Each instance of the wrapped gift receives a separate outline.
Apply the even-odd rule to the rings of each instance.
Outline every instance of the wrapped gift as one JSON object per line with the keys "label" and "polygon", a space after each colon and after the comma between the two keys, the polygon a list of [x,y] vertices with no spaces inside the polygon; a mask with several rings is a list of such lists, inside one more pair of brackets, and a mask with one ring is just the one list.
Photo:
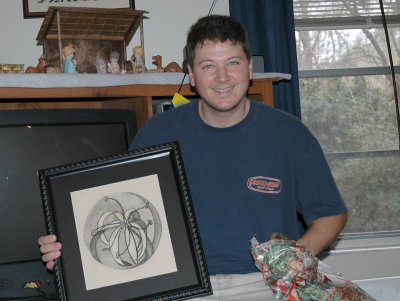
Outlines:
{"label": "wrapped gift", "polygon": [[254,236],[251,240],[252,247],[251,252],[257,267],[262,273],[265,282],[272,290],[272,292],[276,299],[288,301],[337,301],[341,300],[346,301],[377,301],[351,281],[338,277],[328,276],[318,271],[318,259],[310,253],[308,249],[303,245],[282,234],[273,234],[268,242],[259,243]]}

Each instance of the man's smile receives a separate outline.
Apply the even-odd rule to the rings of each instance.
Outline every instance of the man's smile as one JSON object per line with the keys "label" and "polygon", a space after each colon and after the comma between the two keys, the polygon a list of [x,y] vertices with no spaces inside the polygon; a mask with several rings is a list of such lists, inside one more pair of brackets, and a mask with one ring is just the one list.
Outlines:
{"label": "man's smile", "polygon": [[233,90],[233,86],[229,86],[231,87],[217,88],[213,88],[213,91],[217,93],[218,94],[225,94],[231,92]]}

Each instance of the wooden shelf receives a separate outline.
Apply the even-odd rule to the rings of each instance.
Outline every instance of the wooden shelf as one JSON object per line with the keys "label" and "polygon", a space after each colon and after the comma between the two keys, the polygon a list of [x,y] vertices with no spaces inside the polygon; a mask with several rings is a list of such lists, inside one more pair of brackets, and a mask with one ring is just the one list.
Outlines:
{"label": "wooden shelf", "polygon": [[[160,85],[152,84],[137,84],[133,85],[114,86],[104,87],[65,87],[43,88],[21,87],[0,87],[0,110],[22,109],[65,108],[112,108],[129,109],[135,111],[137,119],[137,124],[139,128],[153,115],[152,104],[154,97],[172,98],[174,94],[179,89],[179,85],[171,84]],[[281,78],[264,78],[253,80],[248,92],[250,96],[271,106],[274,104],[273,97],[273,83],[279,81]],[[189,84],[185,84],[179,93],[188,98],[197,95],[190,87]]]}

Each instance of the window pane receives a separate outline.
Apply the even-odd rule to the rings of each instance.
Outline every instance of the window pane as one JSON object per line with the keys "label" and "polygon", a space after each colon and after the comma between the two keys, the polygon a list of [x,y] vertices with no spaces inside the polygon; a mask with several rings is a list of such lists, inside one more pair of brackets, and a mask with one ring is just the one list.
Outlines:
{"label": "window pane", "polygon": [[302,114],[302,120],[318,139],[325,153],[382,150],[391,150],[399,148],[395,108],[391,78],[383,75],[377,76],[340,77],[300,79],[300,91]]}
{"label": "window pane", "polygon": [[400,28],[388,28],[389,39],[390,47],[392,54],[393,63],[396,67],[396,65],[400,65]]}
{"label": "window pane", "polygon": [[379,157],[338,160],[329,160],[333,175],[340,191],[349,209],[349,219],[344,231],[345,233],[395,230],[399,230],[400,226],[400,158],[398,157]]}
{"label": "window pane", "polygon": [[[385,36],[383,28],[375,29],[328,30],[302,31],[296,31],[296,45],[299,70],[313,70],[326,69],[349,68],[376,67],[389,66],[389,59]],[[394,43],[399,40],[399,30],[392,31],[392,38],[394,46],[400,45],[400,43]],[[395,62],[398,62],[398,57]]]}

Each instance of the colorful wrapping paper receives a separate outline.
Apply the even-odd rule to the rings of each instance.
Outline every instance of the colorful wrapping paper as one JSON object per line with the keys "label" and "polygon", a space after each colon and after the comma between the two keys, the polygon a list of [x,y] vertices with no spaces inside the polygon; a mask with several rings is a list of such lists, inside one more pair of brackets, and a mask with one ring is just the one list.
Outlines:
{"label": "colorful wrapping paper", "polygon": [[377,301],[351,281],[336,277],[328,276],[318,272],[318,259],[312,255],[306,247],[300,244],[284,235],[274,233],[269,241],[261,244],[253,237],[250,242],[252,246],[251,251],[256,267],[262,272],[265,283],[270,287],[275,298],[279,300],[292,301],[337,301],[341,300],[346,301]]}

